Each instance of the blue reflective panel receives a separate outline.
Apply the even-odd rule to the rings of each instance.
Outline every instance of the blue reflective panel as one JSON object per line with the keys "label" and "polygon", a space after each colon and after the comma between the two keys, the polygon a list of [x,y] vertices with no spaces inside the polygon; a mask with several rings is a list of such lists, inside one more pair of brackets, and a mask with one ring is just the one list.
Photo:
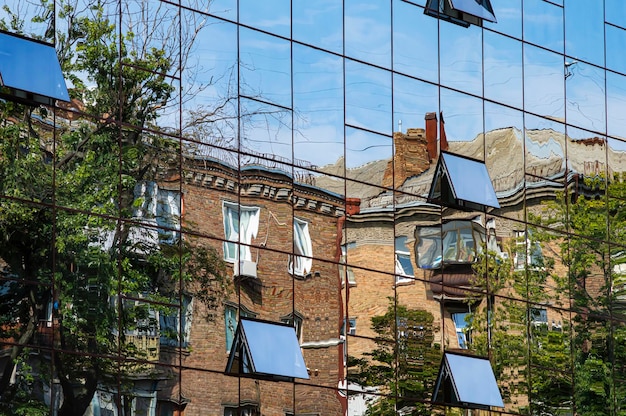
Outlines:
{"label": "blue reflective panel", "polygon": [[300,348],[294,327],[285,325],[244,319],[240,319],[240,323],[249,348],[252,367],[255,373],[296,378],[308,379],[309,377]]}
{"label": "blue reflective panel", "polygon": [[505,407],[492,369],[489,360],[483,358],[454,354],[446,353],[445,358],[446,362],[458,401],[462,403],[466,403],[486,406]]}
{"label": "blue reflective panel", "polygon": [[45,97],[69,102],[69,96],[54,47],[51,45],[0,32],[0,83],[6,87],[28,93],[36,94]]}
{"label": "blue reflective panel", "polygon": [[496,18],[495,16],[489,0],[450,0],[453,8],[466,13],[483,19],[492,22],[496,22]]}
{"label": "blue reflective panel", "polygon": [[442,152],[441,156],[446,170],[449,176],[450,184],[456,198],[457,199],[495,208],[500,208],[499,204],[490,178],[484,163],[471,159],[458,156],[448,153]]}

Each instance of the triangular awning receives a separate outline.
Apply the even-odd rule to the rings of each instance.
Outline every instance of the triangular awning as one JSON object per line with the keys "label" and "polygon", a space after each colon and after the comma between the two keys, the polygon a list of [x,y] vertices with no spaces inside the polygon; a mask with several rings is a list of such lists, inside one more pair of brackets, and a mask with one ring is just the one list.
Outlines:
{"label": "triangular awning", "polygon": [[492,22],[496,23],[496,18],[493,9],[489,0],[449,0],[452,8],[459,11],[469,14],[478,18]]}
{"label": "triangular awning", "polygon": [[487,207],[500,208],[498,200],[484,162],[446,152],[442,152],[438,160],[429,195],[429,200],[457,208],[473,210],[483,210]]}
{"label": "triangular awning", "polygon": [[486,358],[446,352],[443,357],[433,395],[432,402],[453,405],[460,405],[468,408],[485,409],[492,407],[505,407],[489,360]]}
{"label": "triangular awning", "polygon": [[271,322],[242,317],[239,321],[231,349],[225,372],[234,375],[246,375],[277,380],[291,380],[295,378],[309,379],[308,373],[298,341],[294,327],[287,324]]}
{"label": "triangular awning", "polygon": [[56,100],[69,102],[70,98],[68,92],[55,49],[53,45],[5,32],[0,31],[0,97],[28,104],[42,105],[54,105]]}
{"label": "triangular awning", "polygon": [[471,24],[482,26],[484,21],[488,21],[493,23],[497,22],[490,0],[427,0],[424,10],[425,14],[454,23],[468,28]]}

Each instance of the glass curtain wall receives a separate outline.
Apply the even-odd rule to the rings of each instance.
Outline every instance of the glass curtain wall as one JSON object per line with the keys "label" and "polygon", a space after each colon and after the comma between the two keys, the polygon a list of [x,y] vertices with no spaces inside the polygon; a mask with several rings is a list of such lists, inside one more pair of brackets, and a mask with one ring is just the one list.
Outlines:
{"label": "glass curtain wall", "polygon": [[[621,415],[626,410],[626,242],[623,211],[626,173],[626,7],[621,0],[524,0],[490,1],[372,0],[173,0],[16,0],[1,3],[0,31],[54,47],[70,98],[36,100],[24,82],[18,94],[7,84],[10,67],[0,63],[0,393],[0,414],[107,415],[558,415]],[[490,378],[482,359],[480,372],[456,371],[449,360],[458,355],[489,360],[501,402],[468,388]],[[460,177],[439,161],[442,154],[486,168],[487,179]],[[240,318],[294,328],[288,343],[268,333],[245,333]],[[32,58],[42,75],[57,66]],[[258,364],[273,353],[271,367]]]}

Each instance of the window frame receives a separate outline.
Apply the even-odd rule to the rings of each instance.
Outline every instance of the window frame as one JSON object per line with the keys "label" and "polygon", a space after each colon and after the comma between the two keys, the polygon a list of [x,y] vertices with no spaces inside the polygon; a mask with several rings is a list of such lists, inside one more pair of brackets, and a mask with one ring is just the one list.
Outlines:
{"label": "window frame", "polygon": [[294,217],[293,222],[293,253],[290,257],[288,267],[289,273],[295,276],[304,277],[311,273],[312,267],[312,259],[313,255],[312,242],[309,229],[309,222],[303,219]]}
{"label": "window frame", "polygon": [[[251,245],[258,232],[260,219],[260,207],[242,204],[225,200],[222,204],[223,227],[224,233],[224,240],[223,244],[224,260],[230,263],[235,263],[242,260],[252,261]],[[242,212],[250,213],[246,220],[242,220]],[[242,235],[241,228],[245,221],[245,231]]]}
{"label": "window frame", "polygon": [[[394,247],[395,265],[395,283],[398,284],[412,283],[415,279],[415,270],[411,258],[410,249],[406,248],[406,242],[407,238],[404,236],[395,237]],[[401,259],[407,259],[411,268],[410,273],[407,273]]]}

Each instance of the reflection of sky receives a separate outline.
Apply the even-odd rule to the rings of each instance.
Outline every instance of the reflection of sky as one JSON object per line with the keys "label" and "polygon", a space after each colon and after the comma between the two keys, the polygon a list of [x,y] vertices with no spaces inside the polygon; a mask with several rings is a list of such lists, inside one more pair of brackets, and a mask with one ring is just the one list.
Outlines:
{"label": "reflection of sky", "polygon": [[289,36],[291,27],[290,16],[290,0],[265,0],[261,1],[255,0],[239,0],[239,4],[240,22],[247,25],[287,37]]}
{"label": "reflection of sky", "polygon": [[[251,28],[241,28],[239,50],[237,26],[219,19],[236,20],[237,0],[214,0],[208,5],[200,0],[182,0],[182,5],[202,8],[220,19],[196,13],[199,22],[205,19],[183,75],[184,91],[196,88],[198,95],[182,104],[184,111],[197,109],[202,105],[211,106],[237,91],[236,67],[239,51],[242,62],[241,92],[287,109],[272,107],[268,114],[245,121],[245,137],[256,150],[309,160],[318,165],[332,163],[343,154],[344,124],[355,126],[389,137],[402,120],[403,129],[424,126],[424,113],[443,111],[449,140],[472,141],[481,131],[521,124],[518,110],[565,121],[599,136],[606,130],[612,135],[626,138],[626,77],[594,67],[605,60],[612,70],[626,72],[626,31],[613,25],[626,26],[626,1],[606,0],[606,25],[600,0],[588,0],[583,8],[577,0],[556,1],[522,0],[492,1],[498,24],[485,23],[484,31],[476,27],[464,28],[424,15],[422,7],[404,1],[350,0],[345,2],[345,53],[353,59],[343,60],[344,11],[341,2],[330,0],[270,0],[266,1],[240,0],[240,20]],[[381,144],[377,136],[349,128],[350,137],[357,137],[358,146],[348,145],[353,164],[388,157],[387,142],[383,153],[357,149]],[[25,31],[43,34],[46,25],[27,23]],[[294,38],[324,51],[288,41],[292,29]],[[523,41],[539,44],[522,46],[522,3],[524,8]],[[35,14],[32,3],[23,2],[26,13]],[[483,96],[512,108],[481,101]],[[386,69],[392,66],[405,75],[393,75]],[[192,11],[184,10],[182,21],[190,20]],[[542,154],[549,151],[547,145],[532,150]],[[245,101],[244,109],[262,108]],[[161,5],[163,11],[178,10],[170,5]],[[234,102],[229,114],[235,118],[237,109]],[[565,46],[567,57],[551,51],[563,51]],[[369,66],[355,59],[366,61],[380,67]],[[578,61],[566,69],[564,63]],[[291,12],[294,20],[293,27],[289,21]],[[437,87],[440,76],[443,88]],[[254,28],[277,34],[262,33]],[[458,91],[473,93],[473,97]]]}
{"label": "reflection of sky", "polygon": [[345,0],[345,51],[347,56],[372,63],[383,67],[390,68],[391,60],[391,27],[390,2],[354,0]]}
{"label": "reflection of sky", "polygon": [[335,0],[319,0],[312,2],[308,0],[293,0],[293,35],[294,39],[332,51],[337,53],[341,53],[343,48],[343,10],[342,3]]}
{"label": "reflection of sky", "polygon": [[353,168],[361,166],[372,161],[388,159],[392,157],[392,138],[371,133],[356,129],[346,128],[346,168]]}

